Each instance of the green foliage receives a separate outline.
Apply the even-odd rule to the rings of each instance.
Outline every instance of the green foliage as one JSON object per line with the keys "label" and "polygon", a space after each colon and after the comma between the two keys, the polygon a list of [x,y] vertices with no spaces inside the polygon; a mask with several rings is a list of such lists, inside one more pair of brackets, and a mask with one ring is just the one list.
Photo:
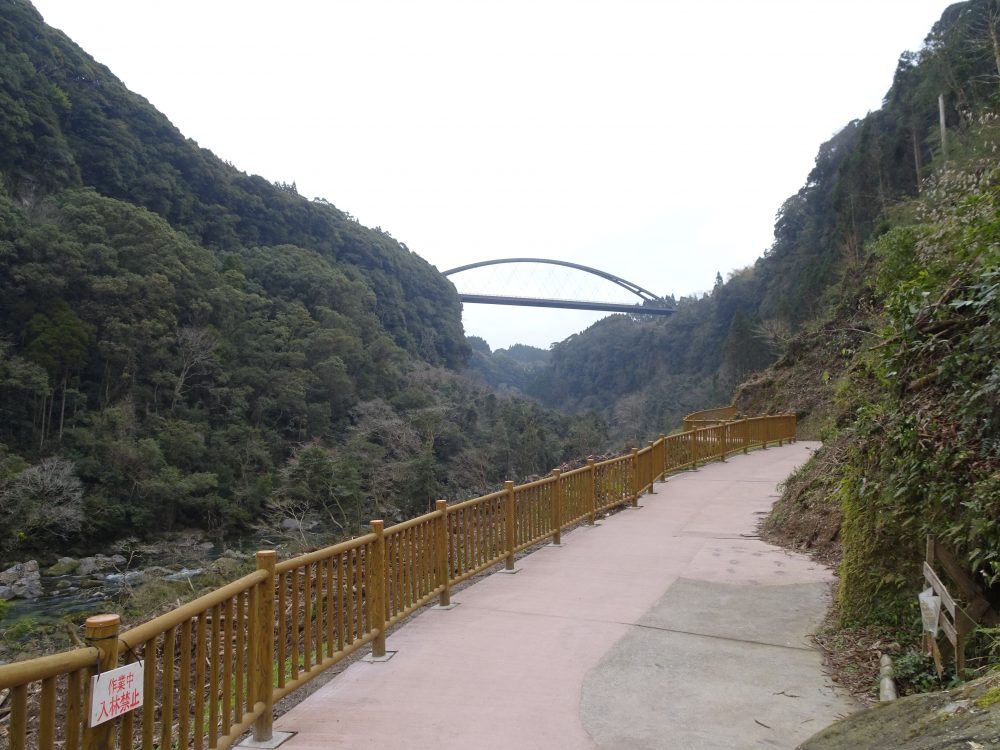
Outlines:
{"label": "green foliage", "polygon": [[[852,598],[854,591],[886,597],[885,586],[893,587],[887,598],[894,601],[911,592],[918,575],[916,570],[897,570],[892,560],[908,557],[916,567],[925,533],[934,533],[950,548],[960,553],[986,585],[1000,580],[1000,401],[995,364],[1000,355],[1000,171],[980,171],[971,183],[965,172],[945,172],[923,196],[924,220],[917,226],[895,230],[876,243],[875,252],[881,261],[875,287],[884,298],[884,345],[876,354],[872,367],[881,384],[881,396],[863,405],[858,422],[859,450],[853,461],[860,479],[841,485],[845,503],[843,599],[847,616],[860,616],[866,609]],[[888,556],[881,552],[888,546],[904,554]]]}
{"label": "green foliage", "polygon": [[947,673],[939,679],[933,658],[921,652],[909,651],[895,658],[893,662],[893,677],[896,681],[900,696],[944,690],[954,685],[955,679],[953,674]]}

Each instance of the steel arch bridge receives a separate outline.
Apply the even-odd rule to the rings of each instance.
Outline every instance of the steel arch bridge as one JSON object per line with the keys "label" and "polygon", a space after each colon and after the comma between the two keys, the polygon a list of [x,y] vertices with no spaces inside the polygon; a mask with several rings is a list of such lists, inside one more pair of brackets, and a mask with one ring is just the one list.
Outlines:
{"label": "steel arch bridge", "polygon": [[612,274],[584,265],[565,261],[542,258],[518,257],[482,261],[453,268],[442,272],[445,277],[465,271],[489,266],[516,263],[531,263],[561,266],[582,271],[604,279],[624,289],[639,298],[640,302],[632,304],[579,300],[571,300],[459,293],[460,301],[469,303],[586,310],[661,316],[672,314],[676,310],[666,300],[634,283]]}

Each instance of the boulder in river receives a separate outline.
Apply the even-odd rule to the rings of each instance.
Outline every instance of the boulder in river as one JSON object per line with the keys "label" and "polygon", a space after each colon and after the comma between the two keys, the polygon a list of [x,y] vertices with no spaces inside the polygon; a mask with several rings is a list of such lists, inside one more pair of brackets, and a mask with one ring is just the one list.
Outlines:
{"label": "boulder in river", "polygon": [[56,563],[51,566],[45,571],[45,575],[50,576],[63,576],[75,572],[78,568],[80,564],[79,560],[69,557],[60,557]]}
{"label": "boulder in river", "polygon": [[121,567],[125,565],[128,561],[123,556],[117,555],[110,557],[100,554],[90,557],[80,558],[76,573],[84,576]]}
{"label": "boulder in river", "polygon": [[43,595],[43,591],[38,563],[34,559],[24,563],[17,563],[0,574],[0,598],[7,599],[19,598],[24,599],[36,599]]}

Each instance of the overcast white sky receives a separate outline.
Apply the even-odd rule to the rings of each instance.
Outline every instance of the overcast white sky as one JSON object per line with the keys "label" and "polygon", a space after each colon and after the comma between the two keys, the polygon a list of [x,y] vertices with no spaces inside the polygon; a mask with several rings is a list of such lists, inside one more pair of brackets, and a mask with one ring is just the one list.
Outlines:
{"label": "overcast white sky", "polygon": [[[774,215],[784,200],[804,183],[819,145],[851,119],[879,107],[902,51],[917,48],[948,3],[944,0],[645,0],[546,0],[491,2],[296,0],[33,0],[42,14],[168,116],[183,133],[245,171],[296,185],[305,197],[324,197],[370,226],[380,226],[442,270],[478,260],[517,256],[549,257],[595,266],[665,295],[709,290],[717,273],[749,265],[771,244]],[[486,338],[494,348],[520,342],[544,347],[586,327],[601,315],[466,304],[465,331]],[[459,290],[517,294],[548,294],[521,272],[517,289],[471,289],[472,275],[454,277]]]}

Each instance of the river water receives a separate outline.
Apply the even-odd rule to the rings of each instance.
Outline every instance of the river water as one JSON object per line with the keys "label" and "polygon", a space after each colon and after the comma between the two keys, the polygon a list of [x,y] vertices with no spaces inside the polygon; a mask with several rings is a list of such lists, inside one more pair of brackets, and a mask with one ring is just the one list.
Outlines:
{"label": "river water", "polygon": [[[79,623],[87,616],[120,610],[132,590],[150,582],[167,580],[189,582],[192,591],[198,588],[199,576],[208,573],[218,574],[221,560],[228,557],[234,563],[224,568],[229,573],[241,565],[248,571],[252,569],[254,552],[264,549],[276,549],[281,560],[303,551],[304,544],[301,538],[278,539],[273,533],[266,538],[259,535],[251,535],[219,543],[194,534],[176,534],[154,543],[137,545],[133,548],[105,550],[105,555],[120,554],[129,559],[125,565],[114,566],[86,575],[74,573],[58,576],[44,576],[45,568],[52,564],[52,559],[42,565],[44,596],[34,600],[16,599],[8,601],[9,608],[0,625],[0,630],[7,630],[9,642],[13,632],[15,641],[27,639],[38,629],[52,630],[68,620]],[[343,538],[342,534],[308,533],[309,548],[333,544]]]}

